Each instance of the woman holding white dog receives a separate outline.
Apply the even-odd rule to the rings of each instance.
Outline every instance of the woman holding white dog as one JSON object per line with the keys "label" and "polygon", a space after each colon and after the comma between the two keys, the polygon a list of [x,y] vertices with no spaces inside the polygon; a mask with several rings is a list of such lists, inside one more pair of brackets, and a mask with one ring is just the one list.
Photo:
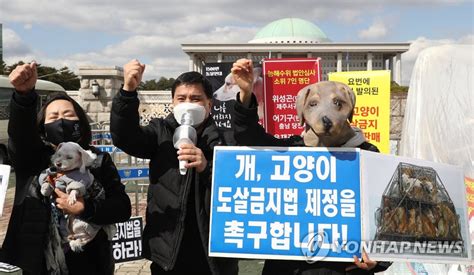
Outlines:
{"label": "woman holding white dog", "polygon": [[[16,188],[14,205],[6,237],[1,251],[2,261],[21,267],[24,274],[114,274],[114,263],[111,244],[105,232],[101,229],[92,241],[86,244],[82,252],[74,252],[66,245],[50,249],[54,243],[54,237],[61,233],[59,226],[51,226],[59,215],[75,215],[85,221],[99,225],[107,225],[128,220],[131,214],[131,203],[119,176],[118,172],[109,154],[101,152],[91,146],[91,130],[85,112],[74,100],[64,93],[52,94],[37,115],[38,96],[34,89],[37,78],[36,63],[19,65],[9,74],[10,81],[15,88],[10,105],[10,119],[8,128],[9,138],[9,151],[16,174]],[[59,143],[68,141],[77,142],[84,150],[90,150],[98,156],[96,161],[89,170],[105,192],[105,199],[97,200],[90,198],[80,198],[72,205],[67,202],[69,196],[58,189],[54,189],[55,199],[51,200],[41,195],[37,178],[40,173],[51,165],[50,159]]]}

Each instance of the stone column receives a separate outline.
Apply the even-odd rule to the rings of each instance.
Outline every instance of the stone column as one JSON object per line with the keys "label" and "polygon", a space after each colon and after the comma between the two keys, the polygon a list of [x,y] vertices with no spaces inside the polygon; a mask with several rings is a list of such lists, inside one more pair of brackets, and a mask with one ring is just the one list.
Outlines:
{"label": "stone column", "polygon": [[195,58],[195,67],[194,71],[201,73],[202,73],[202,61],[200,57],[199,58]]}
{"label": "stone column", "polygon": [[194,66],[193,71],[200,73],[201,71],[202,65],[201,67],[202,62],[200,57],[194,56],[194,64],[193,64]]}
{"label": "stone column", "polygon": [[342,54],[343,53],[339,52],[337,54],[337,72],[341,72],[342,70]]}
{"label": "stone column", "polygon": [[394,58],[392,55],[388,60],[388,66],[391,72],[391,81],[394,81],[395,72],[394,65]]}
{"label": "stone column", "polygon": [[189,56],[190,56],[188,65],[189,71],[194,71],[194,65],[195,59],[194,61],[195,57],[194,54],[190,54]]}
{"label": "stone column", "polygon": [[247,59],[248,59],[252,60],[253,56],[252,52],[248,52],[247,55]]}
{"label": "stone column", "polygon": [[394,72],[395,70],[394,81],[397,82],[400,86],[401,84],[401,55],[398,53],[395,57],[394,64]]}
{"label": "stone column", "polygon": [[370,52],[368,52],[367,55],[367,71],[372,71],[373,65],[373,54]]}
{"label": "stone column", "polygon": [[[92,121],[101,123],[110,121],[110,113],[113,98],[119,90],[124,81],[123,74],[123,69],[120,67],[107,67],[85,66],[79,68],[78,76],[80,77],[80,87],[77,98],[78,103],[82,106],[86,113],[92,120]],[[95,80],[99,86],[99,95],[95,96],[92,92],[92,84]]]}

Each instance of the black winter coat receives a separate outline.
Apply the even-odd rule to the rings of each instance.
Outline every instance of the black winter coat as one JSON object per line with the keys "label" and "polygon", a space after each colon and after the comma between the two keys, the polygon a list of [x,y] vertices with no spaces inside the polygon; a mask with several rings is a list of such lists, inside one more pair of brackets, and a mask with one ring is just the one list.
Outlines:
{"label": "black winter coat", "polygon": [[[54,151],[52,147],[41,140],[36,125],[36,106],[38,98],[35,94],[32,102],[21,100],[21,96],[14,94],[10,104],[10,117],[8,129],[9,137],[9,151],[16,177],[16,187],[14,203],[6,237],[3,244],[1,254],[1,261],[21,267],[24,274],[46,274],[44,251],[49,232],[48,228],[51,221],[51,207],[48,200],[40,194],[37,177],[42,171],[50,166],[50,159]],[[81,216],[83,220],[100,225],[112,224],[129,220],[131,213],[131,205],[130,200],[121,181],[117,170],[109,154],[100,152],[96,149],[91,147],[92,151],[98,155],[97,163],[91,168],[91,172],[104,188],[106,198],[101,201],[85,199],[85,208]],[[100,230],[94,239],[86,245],[82,253],[67,252],[65,256],[70,274],[114,274],[114,262],[111,245],[104,230]]]}
{"label": "black winter coat", "polygon": [[[287,147],[296,146],[305,146],[303,138],[295,135],[288,138],[279,139],[265,132],[265,129],[258,123],[257,104],[256,97],[252,94],[250,106],[246,107],[240,102],[240,98],[238,93],[237,100],[234,106],[232,117],[232,125],[234,128],[234,135],[236,140],[239,145],[252,146],[283,146]],[[344,271],[346,267],[353,265],[353,263],[345,262],[325,262],[321,261],[310,264],[303,261],[290,261],[266,260],[262,275],[302,274],[306,275],[319,274],[370,274],[385,270],[392,264],[388,262],[379,262],[375,268],[369,271],[357,268],[349,272]],[[378,148],[370,143],[364,141],[358,148],[375,152],[379,152]]]}
{"label": "black winter coat", "polygon": [[[189,270],[193,270],[193,264],[192,253],[202,255],[203,261],[207,260],[210,270],[213,274],[237,274],[238,270],[237,261],[233,259],[218,258],[208,257],[211,186],[211,168],[214,146],[219,145],[221,140],[214,122],[210,116],[204,123],[203,128],[198,135],[197,145],[203,152],[208,162],[208,166],[203,172],[199,173],[190,168],[184,176],[180,175],[176,149],[173,144],[173,135],[175,130],[179,125],[172,114],[165,118],[152,119],[148,126],[140,127],[138,110],[139,102],[136,93],[125,92],[122,90],[114,99],[112,107],[111,120],[111,131],[114,144],[127,153],[136,157],[150,159],[150,182],[147,201],[146,224],[143,235],[143,256],[157,264],[164,270],[172,270],[183,267],[175,265],[178,260],[182,264],[187,261]],[[177,259],[187,250],[186,256],[191,259]]]}

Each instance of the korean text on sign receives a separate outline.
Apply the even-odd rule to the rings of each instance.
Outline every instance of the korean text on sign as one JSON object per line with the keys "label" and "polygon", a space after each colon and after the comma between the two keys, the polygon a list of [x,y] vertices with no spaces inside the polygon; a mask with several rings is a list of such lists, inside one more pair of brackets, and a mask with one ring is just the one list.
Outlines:
{"label": "korean text on sign", "polygon": [[142,245],[142,234],[143,224],[142,217],[131,217],[128,221],[121,223],[116,223],[116,227],[117,231],[115,235],[112,240],[113,256],[116,262],[121,262],[130,261],[134,260],[141,259]]}
{"label": "korean text on sign", "polygon": [[247,258],[306,259],[308,250],[320,236],[325,236],[321,248],[326,254],[326,260],[352,261],[354,253],[345,251],[344,246],[348,241],[360,241],[361,235],[360,212],[360,203],[359,152],[355,149],[328,151],[322,148],[278,148],[216,147],[214,161],[210,254],[216,256],[226,256]]}

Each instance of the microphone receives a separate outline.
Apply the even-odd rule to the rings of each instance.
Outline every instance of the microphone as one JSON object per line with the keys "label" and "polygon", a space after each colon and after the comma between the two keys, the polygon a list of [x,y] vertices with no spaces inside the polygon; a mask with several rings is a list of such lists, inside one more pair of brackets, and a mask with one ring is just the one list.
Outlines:
{"label": "microphone", "polygon": [[[175,148],[178,149],[180,148],[181,144],[195,144],[197,140],[197,134],[195,128],[191,125],[193,125],[192,115],[188,112],[184,112],[181,116],[180,122],[181,126],[176,129],[173,136],[173,143]],[[187,168],[185,168],[186,160],[179,160],[179,166],[180,174],[184,176],[187,172]]]}

